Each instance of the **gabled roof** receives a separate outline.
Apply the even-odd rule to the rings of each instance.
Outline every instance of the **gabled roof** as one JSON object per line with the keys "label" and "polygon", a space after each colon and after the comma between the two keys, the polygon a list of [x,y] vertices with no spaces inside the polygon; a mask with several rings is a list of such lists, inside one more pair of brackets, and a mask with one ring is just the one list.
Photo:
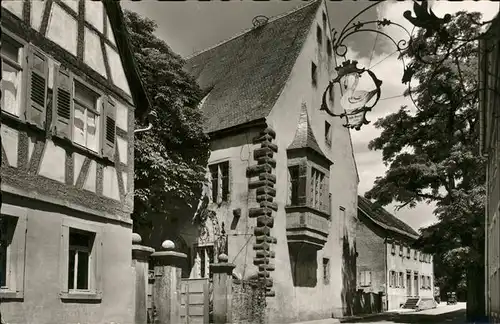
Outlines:
{"label": "gabled roof", "polygon": [[419,235],[414,229],[390,213],[380,206],[376,205],[369,200],[361,196],[358,196],[358,209],[366,216],[376,224],[381,227],[387,230],[400,234],[402,234],[412,239],[418,239]]}
{"label": "gabled roof", "polygon": [[114,33],[116,45],[123,63],[123,67],[136,108],[136,118],[142,119],[149,113],[151,106],[150,99],[142,82],[142,80],[132,52],[128,33],[124,19],[123,12],[119,2],[115,0],[102,0],[104,7],[109,18],[111,27]]}
{"label": "gabled roof", "polygon": [[270,19],[266,24],[251,29],[231,39],[186,59],[185,69],[196,78],[198,83],[203,90],[211,89],[204,103],[201,108],[206,118],[205,127],[205,132],[210,133],[247,123],[267,117],[274,105],[288,79],[293,67],[305,41],[321,1],[316,0],[284,15]]}
{"label": "gabled roof", "polygon": [[309,148],[313,150],[321,155],[326,157],[319,146],[311,128],[306,106],[303,102],[295,136],[291,144],[289,145],[288,150],[304,148]]}

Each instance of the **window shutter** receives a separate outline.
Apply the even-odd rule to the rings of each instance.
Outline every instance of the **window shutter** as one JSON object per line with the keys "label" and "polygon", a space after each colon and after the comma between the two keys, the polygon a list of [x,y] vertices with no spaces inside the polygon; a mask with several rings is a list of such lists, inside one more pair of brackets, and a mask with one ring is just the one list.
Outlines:
{"label": "window shutter", "polygon": [[36,126],[41,129],[45,128],[47,97],[48,64],[46,57],[32,46],[29,46],[27,59],[28,63],[27,92],[27,97],[25,115],[26,122]]}
{"label": "window shutter", "polygon": [[68,70],[61,67],[56,70],[55,77],[54,95],[53,108],[52,131],[54,135],[62,138],[71,139],[72,127],[71,119],[73,95],[72,86],[72,79]]}
{"label": "window shutter", "polygon": [[110,97],[106,97],[103,101],[103,112],[105,129],[104,132],[103,147],[102,155],[110,160],[114,160],[115,149],[116,135],[116,108],[115,104]]}

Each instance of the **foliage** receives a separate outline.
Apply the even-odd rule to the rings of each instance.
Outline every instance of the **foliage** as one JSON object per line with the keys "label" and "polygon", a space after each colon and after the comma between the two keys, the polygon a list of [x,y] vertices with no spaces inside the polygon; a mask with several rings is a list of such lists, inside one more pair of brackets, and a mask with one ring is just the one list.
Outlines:
{"label": "foliage", "polygon": [[202,94],[194,79],[182,70],[184,63],[183,59],[172,51],[166,43],[154,35],[157,25],[151,20],[129,11],[125,11],[125,18],[137,64],[147,92],[152,100],[152,110],[155,117],[153,128],[149,131],[135,134],[135,190],[133,219],[135,226],[144,226],[151,222],[151,217],[155,217],[188,211],[195,205],[201,191],[201,186],[205,179],[205,169],[209,154],[209,141],[202,128],[203,121],[201,112],[196,108]]}
{"label": "foliage", "polygon": [[[446,281],[456,289],[461,287],[467,269],[474,265],[483,263],[484,242],[485,160],[478,155],[479,145],[477,63],[477,42],[465,42],[459,46],[452,39],[473,39],[480,31],[470,22],[480,20],[481,14],[460,12],[453,16],[446,29],[451,36],[445,43],[436,36],[425,38],[425,30],[420,30],[404,54],[410,61],[418,84],[405,94],[411,95],[418,109],[412,111],[405,106],[398,111],[378,120],[374,126],[382,130],[382,134],[369,143],[369,149],[382,151],[383,159],[388,169],[383,177],[378,177],[373,187],[365,195],[383,205],[396,201],[401,204],[397,207],[415,207],[417,203],[434,202],[437,206],[434,212],[438,220],[437,224],[421,229],[422,236],[416,245],[429,253],[433,253],[441,268],[436,274],[443,276],[436,281]],[[458,48],[447,57],[447,48]]]}

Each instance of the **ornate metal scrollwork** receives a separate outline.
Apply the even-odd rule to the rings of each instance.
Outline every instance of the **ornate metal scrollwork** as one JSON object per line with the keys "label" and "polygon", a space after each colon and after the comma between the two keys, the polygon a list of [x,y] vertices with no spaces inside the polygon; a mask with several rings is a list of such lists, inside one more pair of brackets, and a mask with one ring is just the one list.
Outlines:
{"label": "ornate metal scrollwork", "polygon": [[[341,66],[335,68],[338,73],[336,78],[331,81],[323,94],[322,101],[321,110],[326,111],[330,116],[346,118],[346,122],[343,126],[359,130],[362,125],[370,123],[366,118],[366,113],[370,111],[377,103],[380,98],[382,81],[377,78],[373,72],[364,68],[357,68],[357,61],[346,60]],[[329,108],[327,102],[327,93],[333,90],[334,83],[339,83],[343,91],[341,102],[344,112],[340,114],[335,114]],[[365,72],[369,75],[376,88],[370,91],[356,90],[359,78]],[[371,105],[367,105],[374,97],[375,99]]]}

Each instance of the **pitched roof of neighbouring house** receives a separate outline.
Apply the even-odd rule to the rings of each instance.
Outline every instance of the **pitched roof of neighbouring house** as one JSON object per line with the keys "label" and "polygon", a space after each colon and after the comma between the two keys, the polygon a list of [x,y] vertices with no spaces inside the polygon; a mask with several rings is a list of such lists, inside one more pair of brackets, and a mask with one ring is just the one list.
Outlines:
{"label": "pitched roof of neighbouring house", "polygon": [[267,117],[279,96],[288,78],[305,41],[321,1],[316,0],[284,15],[270,19],[266,24],[251,29],[231,39],[206,50],[187,59],[185,69],[196,78],[202,89],[211,89],[201,108],[206,118],[205,131],[209,133],[240,125]]}
{"label": "pitched roof of neighbouring house", "polygon": [[143,84],[138,68],[135,62],[134,55],[131,48],[129,36],[124,19],[123,12],[119,2],[115,0],[102,0],[109,18],[111,27],[113,30],[117,47],[123,63],[123,67],[136,108],[136,118],[144,118],[149,113],[151,106],[151,102]]}
{"label": "pitched roof of neighbouring house", "polygon": [[294,149],[305,148],[309,148],[315,151],[325,157],[325,155],[320,148],[311,128],[306,105],[302,104],[301,112],[297,126],[297,128],[294,139],[290,145],[289,144],[288,150]]}
{"label": "pitched roof of neighbouring house", "polygon": [[369,218],[375,223],[380,226],[387,230],[395,232],[408,236],[413,239],[418,238],[419,234],[411,227],[390,213],[380,206],[376,205],[366,198],[358,195],[358,208]]}

